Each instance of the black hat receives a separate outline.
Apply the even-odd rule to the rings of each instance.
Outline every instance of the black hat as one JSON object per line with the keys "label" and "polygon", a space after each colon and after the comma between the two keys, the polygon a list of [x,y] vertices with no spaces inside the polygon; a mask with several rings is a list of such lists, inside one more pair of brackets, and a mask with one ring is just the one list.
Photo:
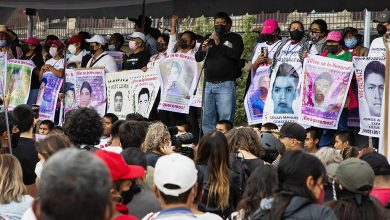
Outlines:
{"label": "black hat", "polygon": [[362,156],[360,159],[366,161],[372,168],[373,169],[376,176],[381,175],[390,175],[390,166],[386,158],[382,155],[376,152],[371,152],[373,153],[368,153]]}
{"label": "black hat", "polygon": [[279,132],[281,137],[287,137],[296,139],[299,141],[304,142],[306,138],[306,132],[305,128],[300,125],[296,123],[289,122],[285,122],[287,123],[284,123]]}
{"label": "black hat", "polygon": [[[143,26],[142,25],[142,21],[143,17],[142,15],[139,15],[138,18],[129,18],[129,20],[135,22],[135,24],[139,27]],[[151,27],[152,21],[149,17],[145,16],[144,15],[145,21],[145,27]]]}
{"label": "black hat", "polygon": [[380,14],[372,21],[381,23],[390,22],[390,11],[387,9],[386,9],[380,13]]}

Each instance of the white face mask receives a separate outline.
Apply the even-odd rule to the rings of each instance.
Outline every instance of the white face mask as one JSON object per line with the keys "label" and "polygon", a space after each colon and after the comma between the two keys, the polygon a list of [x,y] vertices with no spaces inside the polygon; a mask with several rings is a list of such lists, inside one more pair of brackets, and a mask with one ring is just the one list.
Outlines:
{"label": "white face mask", "polygon": [[115,51],[115,45],[111,44],[108,45],[108,50],[111,51]]}
{"label": "white face mask", "polygon": [[77,49],[75,45],[72,44],[68,46],[68,51],[72,54],[74,55],[76,53]]}
{"label": "white face mask", "polygon": [[129,47],[131,50],[135,50],[137,48],[136,41],[129,41]]}
{"label": "white face mask", "polygon": [[56,47],[50,47],[49,52],[50,56],[53,57],[57,56],[58,55],[58,51]]}

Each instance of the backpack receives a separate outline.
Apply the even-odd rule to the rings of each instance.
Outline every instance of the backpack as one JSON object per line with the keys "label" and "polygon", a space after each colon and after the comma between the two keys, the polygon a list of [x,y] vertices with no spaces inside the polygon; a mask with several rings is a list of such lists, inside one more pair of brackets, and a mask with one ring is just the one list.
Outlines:
{"label": "backpack", "polygon": [[250,175],[250,170],[248,166],[244,161],[245,158],[243,156],[241,157],[238,156],[238,153],[236,153],[230,156],[232,157],[230,158],[232,170],[238,174],[239,176],[239,185],[238,183],[239,189],[239,198],[242,198],[244,192],[247,184],[247,181]]}

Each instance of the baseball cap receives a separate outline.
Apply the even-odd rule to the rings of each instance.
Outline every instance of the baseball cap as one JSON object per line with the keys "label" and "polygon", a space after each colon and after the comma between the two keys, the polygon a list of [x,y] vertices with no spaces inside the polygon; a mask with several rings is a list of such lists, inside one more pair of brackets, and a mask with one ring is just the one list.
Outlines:
{"label": "baseball cap", "polygon": [[133,179],[143,177],[146,173],[144,168],[142,166],[134,165],[127,165],[122,156],[122,155],[112,152],[102,150],[98,150],[93,154],[102,160],[106,165],[110,172],[112,177],[112,181],[115,181]]}
{"label": "baseball cap", "polygon": [[64,46],[64,44],[59,40],[48,40],[50,41],[46,41],[45,45],[51,46],[53,44],[60,48],[63,48]]}
{"label": "baseball cap", "polygon": [[287,137],[296,139],[299,141],[304,142],[306,138],[306,132],[305,128],[300,125],[296,123],[291,122],[287,122],[285,123],[284,123],[279,132],[280,136],[283,137]]}
{"label": "baseball cap", "polygon": [[22,42],[26,43],[24,44],[29,44],[33,45],[38,46],[40,45],[40,41],[36,38],[32,37],[30,37]]}
{"label": "baseball cap", "polygon": [[334,163],[327,166],[326,168],[328,175],[335,178],[339,184],[340,184],[348,190],[355,193],[363,193],[363,191],[358,190],[364,186],[368,186],[372,187],[373,185],[375,175],[373,170],[367,162],[357,158],[350,158],[343,161],[339,164]]}
{"label": "baseball cap", "polygon": [[262,34],[272,34],[278,27],[278,22],[276,20],[272,19],[268,19],[264,21],[263,26],[261,33]]}
{"label": "baseball cap", "polygon": [[[174,196],[178,196],[183,193],[187,191],[194,186],[197,180],[197,170],[194,163],[191,159],[187,157],[177,153],[172,154],[163,156],[158,159],[155,166],[154,175],[154,182],[157,188],[163,193],[167,195]],[[178,187],[173,189],[167,186],[169,185],[174,185]]]}
{"label": "baseball cap", "polygon": [[[141,27],[142,25],[142,20],[143,16],[141,15],[139,15],[138,18],[129,18],[129,20],[134,22],[138,25],[137,26]],[[152,23],[152,21],[149,17],[145,16],[144,15],[145,21],[145,27],[150,27]]]}
{"label": "baseball cap", "polygon": [[342,36],[340,32],[334,31],[332,31],[328,33],[326,40],[329,41],[334,41],[339,42],[342,38]]}
{"label": "baseball cap", "polygon": [[387,9],[386,9],[380,13],[373,21],[373,22],[377,22],[381,23],[390,22],[390,11]]}
{"label": "baseball cap", "polygon": [[68,44],[81,43],[83,42],[83,39],[76,35],[72,36],[67,42]]}
{"label": "baseball cap", "polygon": [[371,152],[373,153],[368,153],[363,155],[360,159],[365,161],[370,165],[374,172],[376,176],[381,175],[390,175],[390,166],[386,158],[382,155],[376,152]]}
{"label": "baseball cap", "polygon": [[86,39],[86,42],[89,43],[98,43],[102,45],[105,45],[107,41],[106,40],[102,35],[94,35],[92,38],[88,39]]}
{"label": "baseball cap", "polygon": [[142,40],[144,43],[146,39],[144,34],[140,32],[134,32],[133,34],[128,37],[131,38],[138,38]]}

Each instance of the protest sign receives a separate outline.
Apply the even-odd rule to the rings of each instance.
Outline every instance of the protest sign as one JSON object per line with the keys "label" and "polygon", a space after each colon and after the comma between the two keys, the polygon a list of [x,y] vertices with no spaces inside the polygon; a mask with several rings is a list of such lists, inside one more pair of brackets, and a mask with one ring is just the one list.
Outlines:
{"label": "protest sign", "polygon": [[261,66],[255,71],[257,72],[252,73],[250,86],[245,97],[244,104],[245,109],[249,125],[254,124],[262,123],[263,115],[264,108],[267,96],[270,83],[270,77],[269,79],[270,71],[270,66]]}
{"label": "protest sign", "polygon": [[36,104],[40,106],[39,111],[39,116],[40,120],[49,120],[54,121],[55,112],[57,103],[58,95],[62,85],[63,81],[63,79],[55,76],[52,72],[45,72],[42,77],[41,84],[39,89],[38,96]]}
{"label": "protest sign", "polygon": [[[195,82],[198,83],[196,86],[196,91],[195,96],[192,92],[190,102],[190,106],[201,108],[202,106],[203,89],[204,83],[204,70],[202,71],[203,62],[198,62],[198,72],[199,70],[198,76],[196,80],[197,80],[199,80],[199,83],[197,81]],[[199,79],[199,74],[201,74],[200,81]]]}
{"label": "protest sign", "polygon": [[7,77],[6,76],[7,69],[6,68],[6,62],[7,58],[5,53],[0,53],[0,96],[4,96],[3,95],[6,91],[3,85],[6,85],[6,81],[5,81]]}
{"label": "protest sign", "polygon": [[124,120],[126,117],[126,115],[132,112],[132,107],[130,100],[130,92],[131,94],[130,88],[131,86],[129,82],[129,75],[128,71],[124,71],[120,72],[116,72],[112,73],[106,75],[107,99],[108,108],[107,112],[117,114],[118,118]]}
{"label": "protest sign", "polygon": [[169,55],[164,59],[159,62],[158,69],[158,73],[159,79],[161,86],[161,96],[160,103],[158,109],[163,110],[175,112],[189,114],[190,99],[193,94],[196,84],[198,73],[198,65],[196,62],[194,57],[187,55],[179,53],[175,53]]}
{"label": "protest sign", "polygon": [[373,57],[354,57],[355,72],[358,86],[359,115],[360,117],[360,130],[359,134],[369,136],[375,137],[379,137],[381,132],[381,116],[383,99],[383,95],[385,79],[385,58]]}
{"label": "protest sign", "polygon": [[64,103],[64,115],[66,115],[69,111],[77,108],[76,98],[75,85],[76,79],[76,75],[77,73],[75,69],[66,69],[65,74],[66,83],[65,81],[65,87],[64,96],[65,94]]}
{"label": "protest sign", "polygon": [[22,60],[12,59],[7,61],[7,75],[6,84],[7,90],[6,94],[9,94],[10,99],[9,108],[11,110],[15,107],[21,104],[26,104],[28,99],[30,90],[31,76],[32,72],[35,67],[34,63],[30,60]]}
{"label": "protest sign", "polygon": [[113,57],[117,65],[118,70],[122,70],[122,66],[124,61],[124,58],[126,54],[124,52],[120,51],[106,51],[107,54]]}
{"label": "protest sign", "polygon": [[303,70],[304,77],[302,90],[301,91],[301,106],[299,118],[299,123],[327,129],[337,129],[339,119],[344,106],[350,84],[353,74],[353,63],[345,61],[313,55],[309,55],[305,60]]}

